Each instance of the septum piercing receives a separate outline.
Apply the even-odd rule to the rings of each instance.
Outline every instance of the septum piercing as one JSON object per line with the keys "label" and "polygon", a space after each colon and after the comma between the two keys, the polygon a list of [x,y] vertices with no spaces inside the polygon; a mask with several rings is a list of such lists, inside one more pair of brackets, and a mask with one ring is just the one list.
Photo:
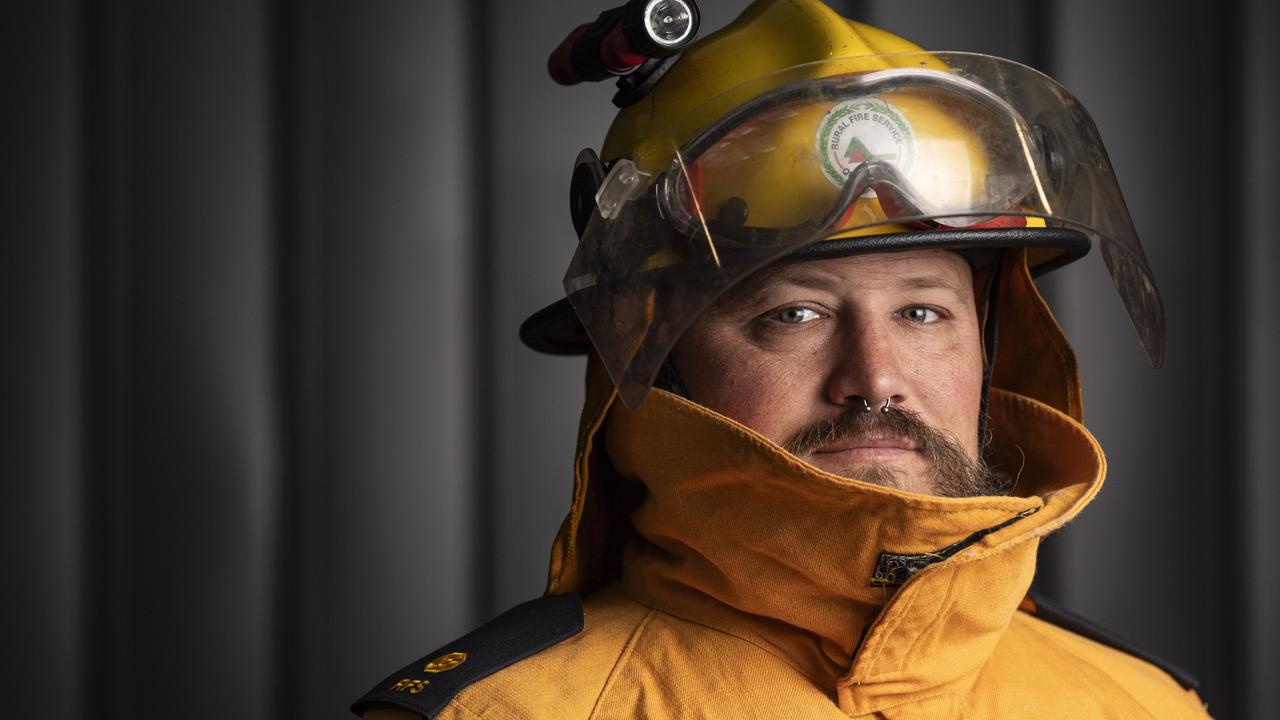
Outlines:
{"label": "septum piercing", "polygon": [[[865,413],[871,413],[872,408],[867,399],[861,396],[854,396],[861,402],[861,406],[860,410]],[[880,410],[883,414],[889,413],[891,409],[892,398],[891,396],[886,398],[883,405]]]}

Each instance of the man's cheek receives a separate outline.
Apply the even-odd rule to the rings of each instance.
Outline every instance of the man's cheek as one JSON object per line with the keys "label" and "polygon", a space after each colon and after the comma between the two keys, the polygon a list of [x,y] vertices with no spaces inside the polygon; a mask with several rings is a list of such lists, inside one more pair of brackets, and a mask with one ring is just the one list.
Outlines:
{"label": "man's cheek", "polygon": [[754,429],[775,442],[780,442],[807,424],[826,418],[829,414],[819,407],[821,396],[820,389],[822,374],[790,360],[786,361],[768,358],[742,357],[732,373],[734,380],[732,386],[725,385],[725,394],[721,397],[722,413]]}
{"label": "man's cheek", "polygon": [[936,423],[935,428],[952,435],[970,457],[976,456],[978,419],[981,399],[981,375],[979,370],[975,378],[963,373],[949,373],[943,377],[944,381],[934,386],[932,397],[926,402],[936,410],[940,422]]}

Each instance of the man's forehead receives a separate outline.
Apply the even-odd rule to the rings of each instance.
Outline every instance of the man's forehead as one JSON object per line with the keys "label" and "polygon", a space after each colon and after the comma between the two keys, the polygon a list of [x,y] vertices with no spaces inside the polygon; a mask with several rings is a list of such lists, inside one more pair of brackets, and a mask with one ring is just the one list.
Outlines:
{"label": "man's forehead", "polygon": [[945,250],[929,249],[897,252],[865,253],[843,257],[777,265],[763,269],[741,283],[731,294],[740,299],[745,295],[756,295],[781,285],[834,290],[856,287],[887,289],[939,289],[952,291],[961,297],[972,297],[972,274],[968,262],[957,253]]}

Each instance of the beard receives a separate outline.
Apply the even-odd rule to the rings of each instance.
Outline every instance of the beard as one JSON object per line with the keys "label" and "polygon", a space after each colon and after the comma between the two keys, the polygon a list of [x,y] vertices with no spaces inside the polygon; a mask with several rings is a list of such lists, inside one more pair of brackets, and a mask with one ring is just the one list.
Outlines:
{"label": "beard", "polygon": [[[862,438],[874,435],[901,437],[911,440],[926,463],[934,495],[946,497],[971,497],[1009,494],[1013,484],[1007,476],[990,467],[982,457],[971,459],[953,435],[930,427],[914,412],[892,408],[888,413],[854,410],[833,418],[804,427],[782,445],[786,450],[801,458],[828,443]],[[856,479],[889,487],[907,488],[907,471],[893,464],[870,463],[858,467]]]}

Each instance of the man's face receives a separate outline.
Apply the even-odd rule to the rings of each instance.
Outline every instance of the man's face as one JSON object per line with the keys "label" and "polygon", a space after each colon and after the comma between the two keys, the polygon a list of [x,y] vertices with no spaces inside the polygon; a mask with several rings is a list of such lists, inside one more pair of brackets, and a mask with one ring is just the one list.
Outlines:
{"label": "man's face", "polygon": [[[970,266],[960,255],[942,249],[877,253],[786,265],[764,271],[739,286],[702,314],[679,342],[670,357],[692,399],[751,428],[787,448],[807,462],[829,472],[927,494],[968,495],[996,492],[979,465],[978,428],[983,365],[979,325]],[[864,413],[863,397],[872,409]],[[890,413],[880,410],[890,400]]]}

